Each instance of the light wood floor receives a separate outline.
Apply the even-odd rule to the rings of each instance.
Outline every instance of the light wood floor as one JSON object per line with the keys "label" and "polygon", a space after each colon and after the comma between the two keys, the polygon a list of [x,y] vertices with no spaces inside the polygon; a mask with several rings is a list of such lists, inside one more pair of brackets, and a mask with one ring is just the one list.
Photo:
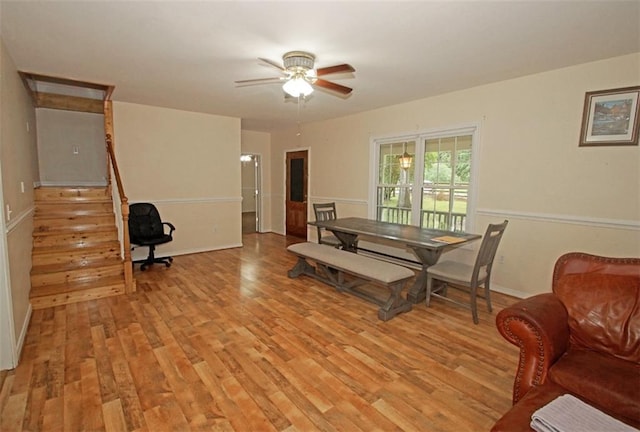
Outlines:
{"label": "light wood floor", "polygon": [[175,257],[173,267],[155,266],[143,273],[136,268],[138,293],[34,311],[19,366],[8,374],[0,396],[1,430],[139,431],[393,431],[486,431],[511,405],[511,390],[518,352],[498,335],[494,322],[495,312],[516,300],[495,293],[493,315],[481,308],[479,325],[473,325],[469,311],[435,299],[428,310],[423,304],[385,323],[377,320],[376,306],[305,277],[287,279],[286,272],[296,261],[284,249],[292,239],[273,234],[245,234],[243,248]]}
{"label": "light wood floor", "polygon": [[242,212],[242,233],[245,234],[256,233],[256,212]]}

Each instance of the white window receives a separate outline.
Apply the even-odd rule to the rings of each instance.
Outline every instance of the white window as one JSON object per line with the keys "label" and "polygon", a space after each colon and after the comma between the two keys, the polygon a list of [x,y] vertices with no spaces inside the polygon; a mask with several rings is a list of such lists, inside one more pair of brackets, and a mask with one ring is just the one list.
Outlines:
{"label": "white window", "polygon": [[371,202],[375,203],[371,217],[377,220],[437,229],[460,231],[468,231],[473,229],[472,218],[474,207],[474,179],[476,170],[474,161],[477,156],[477,125],[455,129],[425,132],[413,135],[374,139],[372,142],[375,179],[372,183]]}

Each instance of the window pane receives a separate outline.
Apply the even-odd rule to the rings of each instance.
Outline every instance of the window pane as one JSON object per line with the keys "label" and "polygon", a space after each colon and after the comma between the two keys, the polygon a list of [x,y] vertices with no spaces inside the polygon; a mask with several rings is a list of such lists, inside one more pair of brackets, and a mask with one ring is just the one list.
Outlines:
{"label": "window pane", "polygon": [[455,189],[453,198],[452,215],[451,224],[449,229],[463,231],[465,228],[464,224],[467,212],[467,205],[468,191],[465,187],[465,189]]}
{"label": "window pane", "polygon": [[299,202],[304,202],[304,159],[291,159],[290,166],[290,174],[291,178],[290,183],[290,201]]}
{"label": "window pane", "polygon": [[406,224],[411,223],[411,215],[412,209],[411,196],[415,166],[416,141],[411,141],[380,144],[379,149],[378,182],[377,188],[376,215],[377,220]]}
{"label": "window pane", "polygon": [[429,228],[452,230],[464,230],[466,218],[468,189],[470,182],[471,149],[472,139],[471,135],[456,136],[437,138],[425,140],[425,151],[422,206],[421,213],[421,226]]}
{"label": "window pane", "polygon": [[458,150],[456,153],[455,178],[455,185],[469,185],[470,179],[471,150]]}

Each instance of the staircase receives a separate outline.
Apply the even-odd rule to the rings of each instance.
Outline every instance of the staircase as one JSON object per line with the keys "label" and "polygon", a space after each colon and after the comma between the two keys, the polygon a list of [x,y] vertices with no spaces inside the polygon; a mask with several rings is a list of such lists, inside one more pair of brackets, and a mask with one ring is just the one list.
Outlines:
{"label": "staircase", "polygon": [[76,187],[70,188],[42,187],[35,190],[35,205],[30,300],[33,308],[38,309],[122,294],[125,294],[125,280],[123,263],[110,190],[106,187]]}

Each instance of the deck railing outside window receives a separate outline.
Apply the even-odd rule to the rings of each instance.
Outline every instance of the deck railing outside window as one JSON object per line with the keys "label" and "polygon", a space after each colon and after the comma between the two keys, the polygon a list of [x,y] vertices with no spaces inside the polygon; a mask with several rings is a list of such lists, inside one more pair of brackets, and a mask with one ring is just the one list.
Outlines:
{"label": "deck railing outside window", "polygon": [[[463,231],[465,226],[466,214],[462,213],[437,212],[421,210],[421,227],[445,230],[459,231]],[[378,207],[378,211],[377,220],[394,223],[405,224],[410,224],[411,220],[411,210],[395,207]]]}

